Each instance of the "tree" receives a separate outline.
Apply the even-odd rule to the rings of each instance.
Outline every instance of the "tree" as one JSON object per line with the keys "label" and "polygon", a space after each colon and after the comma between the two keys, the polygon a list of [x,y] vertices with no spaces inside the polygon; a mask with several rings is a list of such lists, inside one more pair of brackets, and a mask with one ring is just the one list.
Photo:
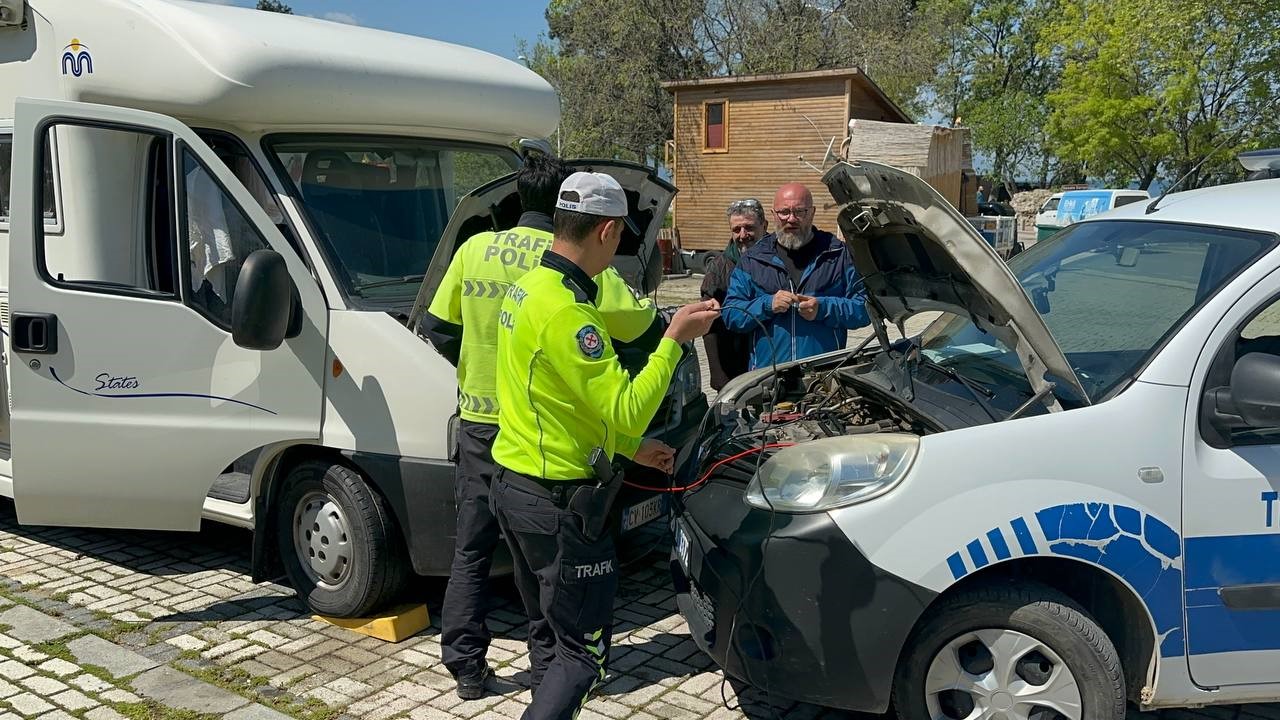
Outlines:
{"label": "tree", "polygon": [[1199,187],[1239,174],[1234,158],[1239,151],[1275,141],[1280,134],[1280,121],[1273,107],[1280,84],[1280,0],[1079,0],[1066,4],[1048,29],[1043,45],[1061,54],[1064,64],[1059,86],[1048,94],[1049,116],[1048,130],[1057,151],[1066,158],[1084,163],[1090,174],[1120,185],[1133,181],[1145,189],[1161,175],[1171,180],[1190,173],[1184,187]]}
{"label": "tree", "polygon": [[292,8],[279,0],[258,0],[256,7],[257,10],[272,12],[287,14],[293,14]]}
{"label": "tree", "polygon": [[1020,171],[1038,175],[1044,183],[1053,164],[1044,127],[1048,112],[1045,96],[1056,81],[1058,69],[1050,52],[1040,47],[1040,39],[1050,18],[1055,15],[1057,0],[934,0],[927,9],[946,18],[950,33],[947,57],[934,84],[937,108],[972,129],[975,148],[991,159],[991,174],[1001,181],[1009,184]]}
{"label": "tree", "polygon": [[931,37],[939,28],[926,28],[933,17],[920,13],[915,0],[826,0],[825,6],[809,0],[552,0],[547,11],[549,34],[531,48],[521,47],[531,67],[556,87],[562,97],[562,145],[565,156],[605,156],[657,163],[663,143],[672,136],[672,99],[659,83],[665,80],[871,65],[875,78],[892,98],[909,109],[917,108],[918,89],[933,75],[939,49]]}

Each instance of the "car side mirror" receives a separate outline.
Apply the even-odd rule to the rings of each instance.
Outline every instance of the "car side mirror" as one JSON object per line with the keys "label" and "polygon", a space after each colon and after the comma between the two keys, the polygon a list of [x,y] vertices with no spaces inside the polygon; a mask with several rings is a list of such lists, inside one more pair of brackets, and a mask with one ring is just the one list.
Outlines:
{"label": "car side mirror", "polygon": [[257,350],[274,350],[280,345],[291,330],[300,333],[302,322],[298,293],[282,256],[273,250],[261,249],[253,252],[243,262],[236,285],[232,306],[232,337],[237,346]]}
{"label": "car side mirror", "polygon": [[1040,315],[1046,315],[1050,313],[1051,309],[1048,294],[1050,290],[1047,286],[1039,286],[1032,289],[1031,295],[1034,307]]}
{"label": "car side mirror", "polygon": [[1236,363],[1231,372],[1230,400],[1235,412],[1247,426],[1258,428],[1280,427],[1280,356],[1256,352],[1244,355]]}

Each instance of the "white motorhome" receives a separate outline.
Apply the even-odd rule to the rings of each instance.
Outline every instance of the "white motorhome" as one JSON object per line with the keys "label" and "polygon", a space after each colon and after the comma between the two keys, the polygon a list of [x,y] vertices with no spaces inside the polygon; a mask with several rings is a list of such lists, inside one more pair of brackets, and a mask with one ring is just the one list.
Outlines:
{"label": "white motorhome", "polygon": [[[0,27],[0,119],[0,164],[0,299],[9,404],[0,403],[0,493],[13,497],[20,523],[195,531],[204,517],[254,530],[254,578],[270,578],[282,569],[314,611],[341,616],[364,614],[392,601],[407,574],[446,574],[451,559],[454,513],[450,433],[456,401],[455,369],[405,323],[468,234],[513,225],[519,211],[512,181],[518,139],[546,137],[558,123],[558,101],[549,84],[521,65],[479,51],[430,40],[318,20],[201,3],[154,0],[1,0]],[[674,190],[640,166],[602,165],[629,188],[642,235],[627,237],[616,266],[642,293],[652,292],[661,276],[655,234]],[[661,436],[693,430],[705,405],[693,356],[686,358],[653,431]],[[625,513],[630,526],[653,518],[660,507],[655,497]]]}

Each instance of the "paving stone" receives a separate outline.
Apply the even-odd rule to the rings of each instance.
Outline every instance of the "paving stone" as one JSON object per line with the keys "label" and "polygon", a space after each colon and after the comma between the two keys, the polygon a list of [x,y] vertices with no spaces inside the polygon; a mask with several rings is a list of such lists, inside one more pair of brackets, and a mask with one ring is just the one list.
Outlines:
{"label": "paving stone", "polygon": [[29,717],[55,710],[54,706],[34,694],[28,693],[20,693],[5,700],[14,710],[23,715]]}
{"label": "paving stone", "polygon": [[26,664],[15,660],[7,660],[0,663],[0,676],[11,680],[15,680],[27,677],[36,674],[35,670]]}
{"label": "paving stone", "polygon": [[75,716],[61,710],[54,710],[54,711],[37,716],[37,720],[78,720]]}
{"label": "paving stone", "polygon": [[74,626],[64,621],[23,605],[17,605],[0,612],[0,623],[11,628],[6,634],[29,643],[44,642],[54,640],[78,631]]}
{"label": "paving stone", "polygon": [[224,720],[291,720],[290,716],[258,703],[254,703],[235,711],[228,713],[223,716]]}
{"label": "paving stone", "polygon": [[139,694],[171,707],[207,713],[222,714],[245,706],[250,701],[240,696],[194,678],[170,667],[164,666],[149,670],[131,681],[132,687]]}
{"label": "paving stone", "polygon": [[19,681],[21,685],[43,697],[46,697],[61,692],[68,689],[67,685],[57,680],[37,675],[34,675]]}
{"label": "paving stone", "polygon": [[156,667],[161,663],[157,661],[93,635],[88,635],[74,640],[67,644],[68,649],[80,663],[101,667],[116,678],[127,677]]}
{"label": "paving stone", "polygon": [[126,717],[110,707],[100,706],[85,713],[83,717],[87,720],[127,720]]}
{"label": "paving stone", "polygon": [[69,689],[64,692],[53,696],[50,699],[55,703],[74,712],[84,710],[95,707],[99,705],[97,701],[92,699],[76,690]]}
{"label": "paving stone", "polygon": [[51,656],[27,646],[21,646],[12,650],[14,657],[28,664],[36,664],[47,660]]}
{"label": "paving stone", "polygon": [[337,707],[343,706],[352,702],[353,698],[342,694],[335,691],[326,686],[322,686],[311,689],[304,693],[305,697],[313,698],[327,705]]}
{"label": "paving stone", "polygon": [[60,677],[64,677],[81,672],[81,667],[56,657],[40,664],[38,668],[43,671]]}
{"label": "paving stone", "polygon": [[118,688],[104,691],[100,694],[103,699],[116,703],[135,703],[141,701],[138,696],[128,691]]}
{"label": "paving stone", "polygon": [[71,685],[88,692],[98,693],[113,688],[114,686],[95,676],[88,673],[84,673],[68,681]]}

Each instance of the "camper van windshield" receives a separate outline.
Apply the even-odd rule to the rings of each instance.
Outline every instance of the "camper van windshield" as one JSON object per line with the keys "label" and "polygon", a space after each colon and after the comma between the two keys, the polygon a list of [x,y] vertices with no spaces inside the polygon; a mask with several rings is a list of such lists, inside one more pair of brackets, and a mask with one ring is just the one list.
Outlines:
{"label": "camper van windshield", "polygon": [[411,138],[295,135],[267,138],[266,146],[279,171],[287,176],[315,231],[350,293],[372,300],[393,300],[413,296],[458,200],[477,187],[516,169],[518,157],[508,148],[451,143]]}

